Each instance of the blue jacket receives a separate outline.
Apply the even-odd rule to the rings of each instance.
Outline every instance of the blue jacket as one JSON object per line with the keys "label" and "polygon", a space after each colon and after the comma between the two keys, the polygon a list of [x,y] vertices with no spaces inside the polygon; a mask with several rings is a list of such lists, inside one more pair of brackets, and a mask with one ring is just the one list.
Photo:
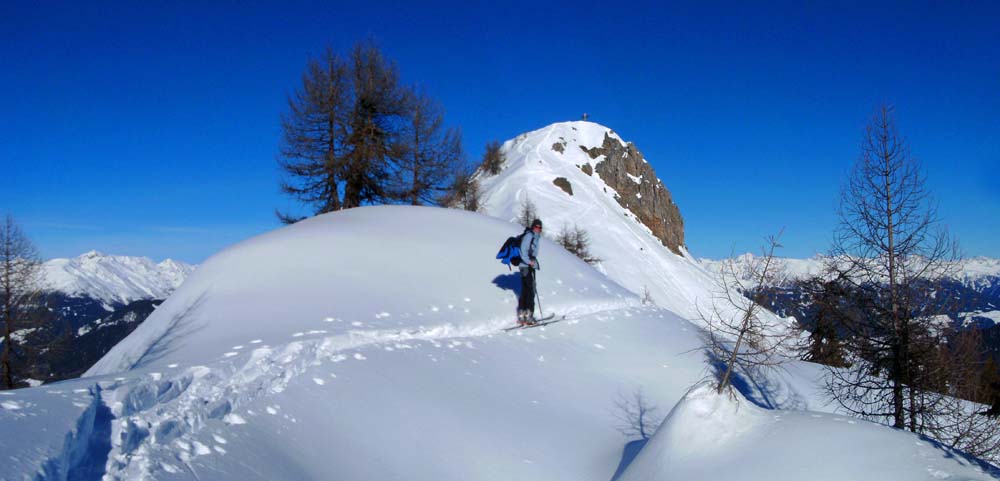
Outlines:
{"label": "blue jacket", "polygon": [[[539,250],[541,235],[535,234],[534,231],[529,229],[523,237],[520,246],[520,255],[523,261],[520,268],[529,268],[528,261],[531,260],[536,260]],[[536,269],[537,267],[537,260],[536,262]]]}

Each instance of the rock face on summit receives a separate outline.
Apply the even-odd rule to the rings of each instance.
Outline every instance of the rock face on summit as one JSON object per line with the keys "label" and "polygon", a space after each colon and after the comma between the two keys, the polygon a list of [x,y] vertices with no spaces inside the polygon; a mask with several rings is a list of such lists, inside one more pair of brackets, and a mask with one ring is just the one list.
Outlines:
{"label": "rock face on summit", "polygon": [[619,194],[614,198],[620,205],[635,214],[639,221],[646,225],[661,242],[674,253],[681,254],[680,247],[684,245],[684,228],[681,214],[670,193],[656,175],[653,169],[633,143],[629,142],[625,144],[605,133],[602,146],[596,147],[579,147],[593,159],[605,158],[596,164],[596,172],[604,182]]}

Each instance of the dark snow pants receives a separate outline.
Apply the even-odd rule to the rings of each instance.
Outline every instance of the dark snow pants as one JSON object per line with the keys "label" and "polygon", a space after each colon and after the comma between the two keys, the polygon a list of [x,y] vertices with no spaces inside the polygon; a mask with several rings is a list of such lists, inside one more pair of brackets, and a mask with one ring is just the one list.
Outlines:
{"label": "dark snow pants", "polygon": [[526,310],[534,312],[535,302],[535,273],[533,268],[523,268],[518,270],[520,270],[521,278],[521,290],[518,305],[518,310]]}

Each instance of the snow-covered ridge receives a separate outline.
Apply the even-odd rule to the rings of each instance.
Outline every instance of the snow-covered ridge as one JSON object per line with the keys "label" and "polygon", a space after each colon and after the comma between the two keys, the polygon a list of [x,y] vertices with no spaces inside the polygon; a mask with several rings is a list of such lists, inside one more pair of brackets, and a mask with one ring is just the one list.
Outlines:
{"label": "snow-covered ridge", "polygon": [[123,304],[142,299],[163,299],[179,287],[184,280],[195,270],[195,266],[170,259],[158,263],[146,257],[106,255],[96,251],[90,251],[78,257],[69,259],[63,258],[49,260],[43,264],[43,285],[48,289],[61,292],[73,296],[88,296],[110,304],[119,303]]}
{"label": "snow-covered ridge", "polygon": [[[973,257],[953,262],[949,269],[952,274],[952,279],[968,286],[974,286],[990,278],[1000,277],[1000,259],[985,257]],[[831,258],[821,255],[817,255],[806,259],[786,258],[780,258],[784,276],[788,281],[802,280],[821,275],[824,269],[824,265]],[[698,262],[707,270],[716,274],[720,274],[727,264],[727,259],[714,260],[701,257]],[[737,274],[747,272],[747,268],[755,258],[755,254],[746,253],[733,258],[734,264]],[[742,278],[741,281],[752,283],[752,279]]]}
{"label": "snow-covered ridge", "polygon": [[[625,144],[621,137],[609,128],[593,122],[575,121],[557,123],[523,134],[505,142],[502,147],[507,162],[496,176],[480,172],[477,177],[483,194],[482,203],[484,212],[500,219],[516,221],[526,198],[531,200],[545,225],[545,235],[554,239],[565,226],[577,225],[586,231],[591,240],[590,253],[603,260],[595,267],[611,279],[640,296],[647,292],[656,304],[679,314],[688,319],[699,319],[699,305],[703,312],[711,311],[712,299],[720,290],[716,277],[708,272],[681,247],[682,255],[673,254],[643,223],[615,200],[617,192],[603,181],[594,167],[605,160],[602,156],[593,160],[584,150],[602,146],[605,136]],[[572,196],[553,184],[553,179],[565,177],[572,186]],[[554,150],[553,144],[560,144],[562,149]]]}

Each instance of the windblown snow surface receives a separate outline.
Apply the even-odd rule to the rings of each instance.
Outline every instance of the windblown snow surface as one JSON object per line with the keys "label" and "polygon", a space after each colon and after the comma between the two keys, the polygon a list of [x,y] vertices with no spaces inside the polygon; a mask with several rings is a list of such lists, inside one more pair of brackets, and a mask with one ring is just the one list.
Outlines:
{"label": "windblown snow surface", "polygon": [[[641,388],[647,403],[667,413],[695,383],[713,375],[700,348],[699,328],[669,310],[641,305],[636,296],[550,242],[543,242],[538,282],[542,310],[568,315],[566,320],[543,327],[503,332],[514,316],[517,278],[492,258],[501,241],[516,228],[508,222],[462,211],[408,207],[367,207],[319,216],[240,243],[208,259],[160,308],[81,379],[0,394],[1,479],[156,479],[505,480],[718,479],[823,479],[816,473],[844,473],[840,464],[868,459],[879,442],[879,469],[858,468],[850,479],[992,479],[988,471],[957,453],[880,426],[828,419],[826,414],[746,407],[747,416],[783,418],[763,431],[741,430],[744,442],[704,446],[722,465],[705,468],[712,476],[679,478],[655,467],[688,441],[659,432],[632,468],[626,468],[642,443],[619,434],[622,401]],[[826,409],[815,389],[820,370],[808,363],[792,363],[782,372],[742,383],[743,392],[757,405],[791,409]],[[720,431],[719,420],[699,409],[675,409],[668,422]],[[840,454],[802,448],[786,457],[778,438],[838,449]]]}

